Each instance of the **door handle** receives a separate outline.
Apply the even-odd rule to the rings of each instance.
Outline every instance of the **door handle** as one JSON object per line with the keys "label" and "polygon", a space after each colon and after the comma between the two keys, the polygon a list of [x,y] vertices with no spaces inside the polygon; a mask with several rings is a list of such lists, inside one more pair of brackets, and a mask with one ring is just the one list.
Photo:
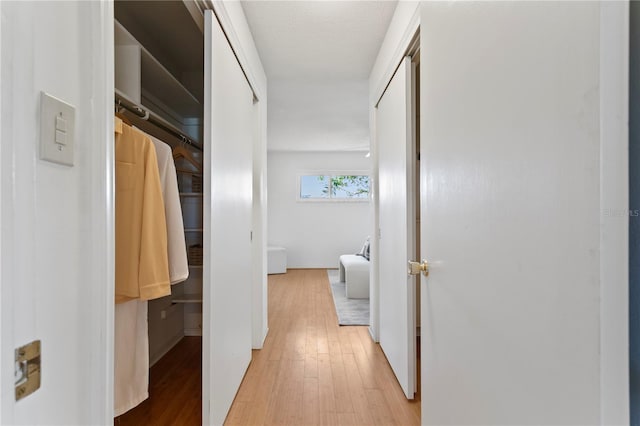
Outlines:
{"label": "door handle", "polygon": [[409,261],[408,264],[408,274],[411,275],[419,275],[422,271],[422,273],[425,277],[429,275],[429,265],[427,261],[423,259],[422,263],[414,261]]}

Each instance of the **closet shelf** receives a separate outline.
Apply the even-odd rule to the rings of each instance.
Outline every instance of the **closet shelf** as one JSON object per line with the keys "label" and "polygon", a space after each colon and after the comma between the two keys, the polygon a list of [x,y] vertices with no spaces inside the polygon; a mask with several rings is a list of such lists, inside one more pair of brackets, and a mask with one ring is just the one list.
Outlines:
{"label": "closet shelf", "polygon": [[203,265],[189,265],[188,264],[189,268],[194,269],[202,269],[203,267]]}
{"label": "closet shelf", "polygon": [[185,294],[183,295],[174,297],[172,300],[173,303],[202,303],[203,299],[202,294]]}
{"label": "closet shelf", "polygon": [[191,175],[196,176],[201,176],[204,174],[200,171],[198,171],[188,170],[180,168],[176,168],[176,172],[178,173],[182,173]]}
{"label": "closet shelf", "polygon": [[199,232],[203,232],[203,229],[201,228],[186,228],[185,227],[184,232],[191,232],[195,233]]}
{"label": "closet shelf", "polygon": [[[139,66],[139,90],[136,97],[143,95],[151,101],[168,106],[183,118],[196,118],[202,116],[202,105],[194,95],[174,76],[142,45],[135,39],[123,25],[115,20],[115,40],[116,50],[120,47],[139,47],[139,55],[133,55],[129,53],[129,60],[138,56]],[[140,103],[143,99],[133,99]],[[128,67],[128,64],[121,64],[120,66]],[[118,75],[124,75],[124,73],[117,72]],[[117,83],[121,80],[117,78]]]}
{"label": "closet shelf", "polygon": [[180,196],[185,197],[203,197],[203,193],[193,192],[182,192],[181,191]]}

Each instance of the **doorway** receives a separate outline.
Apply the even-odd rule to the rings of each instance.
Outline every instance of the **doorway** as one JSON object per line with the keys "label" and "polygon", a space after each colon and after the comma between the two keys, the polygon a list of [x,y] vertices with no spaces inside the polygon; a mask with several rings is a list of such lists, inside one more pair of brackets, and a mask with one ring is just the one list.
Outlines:
{"label": "doorway", "polygon": [[413,267],[407,272],[407,262],[420,259],[419,240],[416,235],[420,232],[419,182],[418,141],[420,132],[419,123],[419,32],[416,30],[403,56],[375,106],[375,162],[378,174],[377,196],[375,205],[378,247],[376,263],[378,274],[379,306],[379,336],[380,344],[407,398],[414,399],[418,387],[417,360],[418,348],[419,298],[417,294],[417,278]]}
{"label": "doorway", "polygon": [[[414,178],[414,193],[415,229],[415,253],[413,259],[418,262],[422,261],[421,244],[421,214],[420,191],[420,118],[420,50],[418,47],[412,57],[412,74],[413,116],[415,151]],[[420,334],[421,320],[421,281],[419,275],[415,277],[415,312],[416,348],[415,352],[416,364],[416,371],[415,388],[416,390],[415,399],[419,401],[421,384],[420,357],[421,333]]]}
{"label": "doorway", "polygon": [[[172,318],[178,325],[170,327],[169,337],[166,344],[149,346],[168,348],[152,359],[159,359],[157,366],[166,365],[173,356],[172,347],[185,341],[192,359],[201,360],[190,383],[200,384],[202,423],[222,424],[251,359],[251,348],[260,348],[266,332],[266,281],[264,232],[265,212],[264,163],[266,147],[265,81],[253,79],[252,67],[261,67],[258,59],[242,55],[243,41],[233,37],[234,19],[228,16],[224,5],[213,6],[214,10],[194,10],[184,2],[117,2],[116,18],[126,23],[126,28],[116,21],[116,97],[133,93],[137,98],[129,112],[141,112],[137,118],[141,128],[150,117],[168,128],[177,128],[180,137],[172,147],[178,178],[179,203],[184,221],[183,238],[187,243],[190,281],[175,285],[176,290],[159,309],[149,307],[149,322],[159,320],[161,326],[148,329],[166,331],[161,322]],[[180,60],[180,55],[186,55],[198,64],[192,68],[182,69],[189,62]],[[178,388],[194,397],[198,397],[200,392]],[[189,146],[192,139],[202,152],[193,151]],[[191,164],[178,164],[178,158]]]}

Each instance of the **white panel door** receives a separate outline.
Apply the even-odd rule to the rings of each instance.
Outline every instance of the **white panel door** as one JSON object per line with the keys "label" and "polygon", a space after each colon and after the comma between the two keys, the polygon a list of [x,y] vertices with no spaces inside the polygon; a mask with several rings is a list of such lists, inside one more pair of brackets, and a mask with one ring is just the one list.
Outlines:
{"label": "white panel door", "polygon": [[378,149],[379,189],[379,265],[380,307],[380,344],[402,388],[409,399],[414,398],[416,361],[415,348],[415,278],[407,274],[407,262],[414,252],[414,237],[415,221],[412,205],[413,181],[412,166],[414,162],[414,147],[411,119],[411,61],[408,57],[403,60],[378,104],[376,112],[376,138]]}
{"label": "white panel door", "polygon": [[421,29],[421,148],[421,252],[431,263],[430,276],[422,279],[422,422],[429,425],[600,424],[600,153],[599,34],[600,5],[596,2],[465,2],[429,3],[422,4]]}
{"label": "white panel door", "polygon": [[212,11],[206,10],[205,15],[205,164],[204,254],[203,335],[203,423],[218,425],[223,423],[251,359],[252,335],[251,293],[252,275],[251,253],[253,142],[253,94],[230,46]]}

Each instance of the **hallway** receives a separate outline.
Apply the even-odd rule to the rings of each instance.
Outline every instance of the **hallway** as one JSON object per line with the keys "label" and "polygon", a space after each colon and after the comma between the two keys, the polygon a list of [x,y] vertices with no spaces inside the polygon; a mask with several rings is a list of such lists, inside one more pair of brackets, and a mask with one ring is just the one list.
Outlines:
{"label": "hallway", "polygon": [[391,370],[379,345],[372,342],[366,326],[339,327],[337,323],[335,311],[326,273],[323,269],[306,270],[290,270],[285,275],[269,275],[269,332],[263,350],[253,351],[252,361],[226,420],[226,425],[376,425],[420,425],[420,400],[407,401]]}

